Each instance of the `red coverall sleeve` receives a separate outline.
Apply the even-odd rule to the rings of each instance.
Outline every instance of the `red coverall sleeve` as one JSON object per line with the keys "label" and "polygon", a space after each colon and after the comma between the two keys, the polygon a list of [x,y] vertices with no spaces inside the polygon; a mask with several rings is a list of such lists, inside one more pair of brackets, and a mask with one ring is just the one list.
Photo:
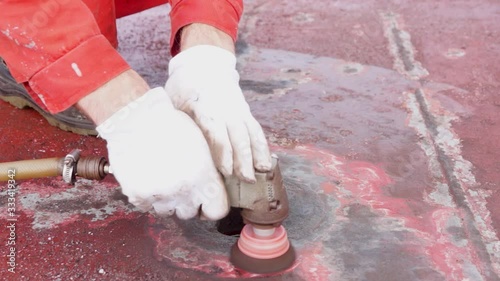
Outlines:
{"label": "red coverall sleeve", "polygon": [[4,59],[17,82],[27,84],[38,96],[33,99],[43,102],[47,110],[52,113],[57,113],[66,109],[82,98],[123,72],[131,68],[101,33],[92,13],[82,1],[64,0],[25,0],[23,1],[0,1],[0,10],[2,14],[0,18],[0,56]]}
{"label": "red coverall sleeve", "polygon": [[170,14],[172,30],[170,41],[171,53],[174,57],[179,51],[179,46],[177,38],[178,32],[184,26],[193,23],[204,23],[215,27],[223,31],[232,37],[234,41],[236,41],[239,21],[243,10],[243,4],[242,0],[168,0],[171,6],[171,10]]}

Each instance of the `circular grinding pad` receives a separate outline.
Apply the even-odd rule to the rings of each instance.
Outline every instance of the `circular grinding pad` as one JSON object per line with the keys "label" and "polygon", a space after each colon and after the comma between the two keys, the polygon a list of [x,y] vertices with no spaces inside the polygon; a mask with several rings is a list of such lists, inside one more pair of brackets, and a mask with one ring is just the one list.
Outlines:
{"label": "circular grinding pad", "polygon": [[241,252],[236,242],[231,249],[230,258],[230,262],[236,267],[243,270],[250,272],[259,274],[276,273],[285,270],[289,268],[294,264],[295,258],[295,252],[291,244],[287,252],[280,256],[275,258],[269,259],[257,259],[246,255]]}

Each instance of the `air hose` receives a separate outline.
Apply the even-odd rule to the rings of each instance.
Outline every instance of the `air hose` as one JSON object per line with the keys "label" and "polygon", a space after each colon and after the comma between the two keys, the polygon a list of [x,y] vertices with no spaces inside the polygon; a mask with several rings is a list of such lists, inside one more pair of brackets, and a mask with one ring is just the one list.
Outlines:
{"label": "air hose", "polygon": [[103,179],[106,175],[111,173],[108,161],[103,157],[90,156],[88,157],[80,157],[80,150],[74,150],[65,157],[28,160],[0,163],[0,181],[7,181],[13,178],[17,180],[61,176],[66,183],[74,183],[77,176],[82,178],[99,180]]}

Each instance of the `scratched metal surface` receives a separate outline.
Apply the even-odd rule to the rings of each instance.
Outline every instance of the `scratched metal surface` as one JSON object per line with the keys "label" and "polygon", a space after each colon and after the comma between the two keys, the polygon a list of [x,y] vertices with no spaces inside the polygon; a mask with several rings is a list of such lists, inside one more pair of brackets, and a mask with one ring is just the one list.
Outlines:
{"label": "scratched metal surface", "polygon": [[[500,280],[500,251],[498,232],[500,225],[500,209],[494,202],[499,199],[499,98],[500,66],[495,62],[500,52],[499,22],[500,4],[495,1],[401,1],[318,1],[312,6],[309,1],[247,1],[238,43],[241,85],[255,115],[265,129],[273,150],[280,156],[281,166],[290,199],[291,213],[285,224],[299,257],[293,268],[281,275],[260,277],[268,280]],[[111,177],[103,182],[79,181],[75,187],[67,187],[58,179],[44,179],[21,182],[16,196],[19,218],[16,224],[17,274],[9,274],[4,262],[0,267],[1,276],[11,280],[214,280],[259,277],[234,269],[228,262],[229,248],[237,238],[218,233],[213,222],[161,220],[136,212],[119,193],[116,182]],[[105,145],[101,139],[77,136],[52,128],[34,112],[17,110],[2,102],[0,106],[0,161],[59,156],[79,147],[86,154],[106,154]],[[167,78],[168,52],[168,6],[164,6],[120,20],[120,52],[154,86],[162,86]],[[2,184],[0,219],[6,221],[6,195]],[[9,236],[5,228],[1,228],[1,240]],[[8,248],[1,246],[0,252],[4,257]]]}

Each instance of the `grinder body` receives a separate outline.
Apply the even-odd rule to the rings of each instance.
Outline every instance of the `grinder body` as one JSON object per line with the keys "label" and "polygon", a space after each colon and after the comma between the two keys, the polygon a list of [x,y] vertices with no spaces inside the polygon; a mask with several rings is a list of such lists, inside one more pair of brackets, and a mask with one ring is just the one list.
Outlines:
{"label": "grinder body", "polygon": [[273,154],[272,161],[272,166],[271,171],[266,173],[258,172],[255,173],[256,183],[252,184],[242,182],[235,177],[226,178],[226,185],[230,202],[232,207],[242,208],[241,214],[244,219],[245,223],[260,225],[280,226],[283,221],[287,218],[289,211],[288,200],[281,173],[278,163],[278,157]]}
{"label": "grinder body", "polygon": [[255,172],[256,183],[252,184],[242,182],[235,177],[226,178],[226,186],[231,206],[237,208],[241,208],[241,215],[245,224],[238,241],[232,248],[230,260],[236,267],[254,273],[274,273],[289,268],[295,262],[295,252],[289,241],[285,230],[281,224],[287,218],[289,211],[288,199],[276,155],[272,155],[272,168],[268,173]]}

